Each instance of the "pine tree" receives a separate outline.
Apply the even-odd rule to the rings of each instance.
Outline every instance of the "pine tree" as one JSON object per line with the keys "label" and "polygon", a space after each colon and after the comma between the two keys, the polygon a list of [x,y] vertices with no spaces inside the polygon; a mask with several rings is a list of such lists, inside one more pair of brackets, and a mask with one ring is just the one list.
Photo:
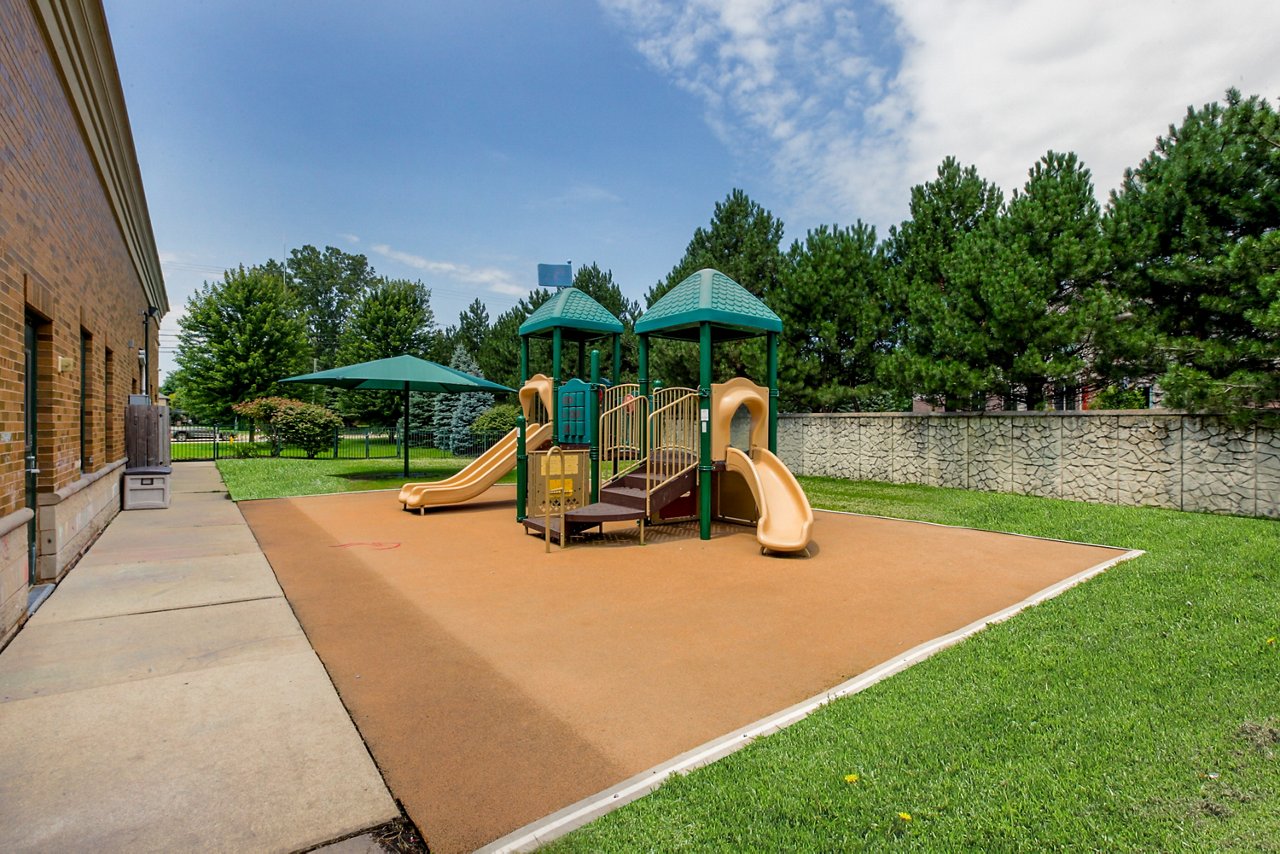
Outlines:
{"label": "pine tree", "polygon": [[[705,268],[716,269],[733,279],[754,295],[768,302],[780,283],[784,260],[780,245],[784,231],[783,223],[739,189],[733,189],[724,201],[716,204],[709,228],[697,228],[683,257],[666,277],[646,293],[646,306],[651,307],[666,293],[694,273]],[[696,345],[663,340],[651,348],[650,379],[659,379],[666,385],[696,386],[698,382],[698,355]],[[716,345],[713,364],[713,378],[717,381],[744,374],[762,379],[764,364],[764,344],[758,339]]]}
{"label": "pine tree", "polygon": [[1000,189],[981,178],[974,167],[961,167],[955,159],[948,156],[938,168],[936,180],[911,189],[910,219],[890,231],[886,247],[891,266],[891,285],[896,326],[895,349],[882,361],[881,374],[884,382],[905,396],[920,395],[950,409],[981,408],[985,402],[988,338],[982,326],[982,311],[972,281],[953,281],[956,251],[965,236],[994,220],[1001,211],[1003,197]]}
{"label": "pine tree", "polygon": [[[550,298],[551,292],[540,289],[535,289],[496,319],[482,345],[480,354],[477,360],[485,377],[508,387],[517,388],[520,383],[520,352],[519,327],[535,311]],[[551,374],[550,359],[545,346],[531,341],[530,372]]]}
{"label": "pine tree", "polygon": [[489,317],[486,305],[477,297],[460,314],[453,341],[454,346],[460,344],[465,347],[474,360],[478,357],[484,342],[490,333]]}
{"label": "pine tree", "polygon": [[[440,396],[436,403],[433,419],[436,446],[447,450],[454,454],[466,454],[474,450],[476,442],[471,429],[472,425],[479,416],[493,405],[493,395],[488,392],[469,392]],[[468,374],[482,377],[479,366],[463,344],[459,342],[450,361],[450,367]]]}
{"label": "pine tree", "polygon": [[1094,288],[1104,269],[1100,214],[1089,172],[1074,155],[1050,152],[1033,166],[1022,192],[1016,192],[1003,213],[964,236],[945,267],[954,290],[972,296],[968,311],[946,315],[949,334],[969,342],[981,340],[982,346],[959,351],[982,353],[969,367],[973,375],[981,377],[975,393],[984,398],[1001,397],[1006,409],[1041,407],[1049,390],[1076,385],[1087,367],[1085,349],[1100,307],[1101,291]]}
{"label": "pine tree", "polygon": [[1166,393],[1165,404],[1197,411],[1223,411],[1240,422],[1275,419],[1280,386],[1280,114],[1267,100],[1254,96],[1246,98],[1232,88],[1224,101],[1189,110],[1181,125],[1171,128],[1136,169],[1127,171],[1121,189],[1112,193],[1104,226],[1115,259],[1112,285],[1122,302],[1122,319],[1103,340],[1101,363],[1114,378],[1155,376]]}
{"label": "pine tree", "polygon": [[886,261],[877,246],[875,229],[860,222],[848,228],[822,226],[809,232],[804,242],[796,241],[789,250],[781,287],[775,290],[771,306],[784,322],[779,351],[781,406],[787,411],[820,411],[861,410],[881,392],[875,383],[876,365],[887,348],[891,326]]}

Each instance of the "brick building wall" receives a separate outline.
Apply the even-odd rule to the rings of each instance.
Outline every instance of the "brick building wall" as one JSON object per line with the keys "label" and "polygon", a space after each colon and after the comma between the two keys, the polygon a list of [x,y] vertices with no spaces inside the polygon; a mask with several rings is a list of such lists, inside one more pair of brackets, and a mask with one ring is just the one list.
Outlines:
{"label": "brick building wall", "polygon": [[[86,19],[111,58],[100,6],[96,4],[0,0],[0,539],[0,643],[25,617],[27,582],[27,524],[24,325],[28,318],[35,322],[38,371],[36,421],[38,582],[58,579],[119,508],[119,475],[125,451],[123,424],[127,395],[145,386],[137,353],[146,347],[144,316],[155,300],[149,296],[105,172],[111,172],[76,106],[42,15],[70,10],[74,25]],[[156,323],[149,322],[150,352],[157,353]],[[120,91],[113,66],[107,69],[113,93]],[[155,364],[149,368],[154,389]]]}

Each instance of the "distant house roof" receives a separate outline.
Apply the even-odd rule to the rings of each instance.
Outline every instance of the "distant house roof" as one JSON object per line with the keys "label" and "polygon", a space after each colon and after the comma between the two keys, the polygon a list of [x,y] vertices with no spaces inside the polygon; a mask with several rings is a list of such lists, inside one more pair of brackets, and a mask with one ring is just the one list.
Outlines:
{"label": "distant house roof", "polygon": [[562,337],[571,340],[590,339],[612,334],[621,334],[624,328],[621,322],[598,302],[582,291],[571,287],[559,290],[554,296],[537,309],[519,328],[520,336],[549,337],[557,327],[561,329]]}
{"label": "distant house roof", "polygon": [[709,268],[693,274],[660,298],[636,324],[635,333],[686,340],[697,340],[701,323],[711,323],[713,340],[729,340],[782,331],[782,320],[760,300],[727,275]]}

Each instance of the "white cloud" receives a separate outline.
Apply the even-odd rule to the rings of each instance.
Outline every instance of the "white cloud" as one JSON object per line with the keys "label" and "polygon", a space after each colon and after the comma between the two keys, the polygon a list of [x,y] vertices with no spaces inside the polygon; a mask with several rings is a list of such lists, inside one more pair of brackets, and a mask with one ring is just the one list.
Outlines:
{"label": "white cloud", "polygon": [[493,267],[476,268],[468,265],[445,261],[432,260],[419,255],[395,249],[386,244],[373,244],[370,249],[376,254],[416,270],[444,277],[468,285],[479,285],[494,293],[509,296],[523,296],[529,288],[519,285],[509,271]]}
{"label": "white cloud", "polygon": [[575,183],[564,191],[535,203],[536,207],[577,207],[594,204],[617,204],[623,201],[622,197],[603,187],[588,183]]}
{"label": "white cloud", "polygon": [[351,244],[358,244],[361,242],[359,236],[351,233],[339,233],[338,237]]}
{"label": "white cloud", "polygon": [[1118,3],[1111,0],[1081,0],[1068,4],[1041,0],[1023,3],[987,2],[952,3],[945,0],[889,0],[911,41],[896,86],[916,117],[906,128],[906,177],[911,184],[928,178],[944,155],[954,154],[1009,191],[1025,182],[1028,167],[1049,149],[1075,151],[1092,170],[1100,196],[1120,183],[1126,167],[1136,166],[1170,125],[1181,121],[1187,107],[1220,99],[1230,85],[1248,94],[1276,95],[1280,90],[1280,63],[1275,62],[1275,34],[1280,31],[1280,6],[1269,0],[1243,0],[1222,4],[1152,0]]}
{"label": "white cloud", "polygon": [[953,154],[1008,191],[1023,184],[1030,165],[1049,149],[1075,151],[1093,171],[1100,198],[1151,150],[1156,136],[1181,119],[1187,106],[1219,99],[1229,86],[1270,97],[1280,93],[1280,64],[1274,61],[1274,34],[1280,31],[1280,5],[1271,0],[1238,0],[1230,5],[1162,0],[1078,0],[1072,4],[1051,0],[883,0],[878,4],[831,0],[600,0],[642,55],[676,85],[703,101],[707,123],[749,166],[754,162],[782,190],[791,216],[806,224],[862,219],[884,227],[906,216],[910,186],[930,178],[943,157]]}

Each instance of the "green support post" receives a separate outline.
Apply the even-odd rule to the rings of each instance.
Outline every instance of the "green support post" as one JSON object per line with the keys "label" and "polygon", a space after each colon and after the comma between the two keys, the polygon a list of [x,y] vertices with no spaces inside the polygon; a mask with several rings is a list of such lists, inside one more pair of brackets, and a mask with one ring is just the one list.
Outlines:
{"label": "green support post", "polygon": [[517,415],[516,421],[518,432],[517,455],[517,464],[516,468],[517,482],[516,522],[521,522],[526,518],[527,500],[528,465],[526,443],[526,421],[524,415],[521,413]]}
{"label": "green support post", "polygon": [[558,390],[561,379],[561,368],[562,333],[560,328],[556,327],[553,331],[552,376],[552,408],[551,412],[552,422],[555,426],[555,436],[553,436],[553,443],[558,444],[559,423],[558,414]]}
{"label": "green support post", "polygon": [[778,412],[779,391],[778,372],[778,354],[777,333],[769,332],[767,338],[767,365],[769,394],[768,433],[768,449],[772,454],[777,454]]}
{"label": "green support post", "polygon": [[647,335],[640,335],[639,340],[638,363],[638,373],[639,395],[647,398],[649,394],[648,361],[649,339]]}
{"label": "green support post", "polygon": [[577,364],[578,376],[586,375],[587,371],[585,344],[585,339],[578,341],[578,355]]}
{"label": "green support post", "polygon": [[700,357],[699,376],[700,456],[698,481],[699,493],[699,517],[700,539],[708,541],[711,537],[711,510],[712,498],[711,477],[713,469],[711,437],[709,428],[710,420],[710,400],[712,377],[712,340],[710,323],[704,321],[700,325],[699,355]]}
{"label": "green support post", "polygon": [[598,349],[592,349],[590,357],[591,384],[588,395],[588,421],[590,433],[590,461],[591,473],[590,502],[594,504],[599,500],[600,467],[599,420],[599,404],[600,374],[599,353]]}
{"label": "green support post", "polygon": [[614,385],[618,385],[621,381],[621,375],[622,346],[621,335],[613,334],[613,352],[612,381]]}
{"label": "green support post", "polygon": [[[648,336],[641,335],[639,339],[639,359],[638,374],[639,396],[644,398],[648,401],[650,394],[650,384],[648,374],[648,355],[649,341]],[[646,455],[648,450],[647,422],[639,425],[640,433],[640,453],[642,457]]]}
{"label": "green support post", "polygon": [[[523,413],[518,413],[516,421],[518,430],[516,462],[517,498],[516,520],[521,523],[526,517],[528,467],[526,441],[526,422]],[[520,368],[521,388],[528,382],[529,350],[530,346],[528,336],[521,335],[520,340]]]}

